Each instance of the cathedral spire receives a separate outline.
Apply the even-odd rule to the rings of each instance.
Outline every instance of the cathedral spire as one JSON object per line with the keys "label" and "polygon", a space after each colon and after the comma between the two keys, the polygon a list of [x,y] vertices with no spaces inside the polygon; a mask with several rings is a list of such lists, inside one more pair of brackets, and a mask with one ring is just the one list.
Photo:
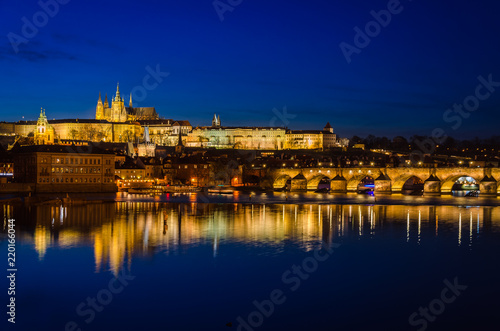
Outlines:
{"label": "cathedral spire", "polygon": [[120,99],[119,85],[119,81],[117,84],[116,99],[118,102],[121,98]]}
{"label": "cathedral spire", "polygon": [[99,93],[98,104],[102,104],[101,93],[100,91]]}
{"label": "cathedral spire", "polygon": [[132,98],[132,94],[130,94],[130,96],[129,107],[133,107]]}
{"label": "cathedral spire", "polygon": [[107,92],[105,95],[104,107],[107,108],[109,108],[108,98],[107,97]]}

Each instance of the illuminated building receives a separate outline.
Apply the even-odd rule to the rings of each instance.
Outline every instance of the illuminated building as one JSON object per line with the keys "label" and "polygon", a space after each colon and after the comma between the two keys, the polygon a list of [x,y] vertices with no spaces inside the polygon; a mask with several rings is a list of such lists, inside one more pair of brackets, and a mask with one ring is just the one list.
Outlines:
{"label": "illuminated building", "polygon": [[129,106],[125,107],[124,99],[120,97],[119,84],[118,83],[116,94],[112,101],[111,108],[109,105],[106,94],[104,103],[102,102],[100,92],[96,110],[96,120],[105,120],[111,122],[131,122],[141,120],[158,120],[159,117],[154,107],[133,107],[132,99],[132,95],[130,95]]}
{"label": "illuminated building", "polygon": [[306,149],[328,149],[334,147],[342,147],[347,141],[339,141],[330,124],[328,122],[323,130],[290,130],[278,127],[225,127],[221,126],[220,116],[214,115],[211,127],[196,127],[189,133],[186,139],[186,147],[202,147],[225,148],[260,150]]}
{"label": "illuminated building", "polygon": [[113,192],[117,190],[114,181],[114,154],[91,146],[74,148],[70,146],[44,145],[33,145],[35,146],[16,147],[12,150],[14,154],[14,169],[16,182],[29,184],[37,192]]}

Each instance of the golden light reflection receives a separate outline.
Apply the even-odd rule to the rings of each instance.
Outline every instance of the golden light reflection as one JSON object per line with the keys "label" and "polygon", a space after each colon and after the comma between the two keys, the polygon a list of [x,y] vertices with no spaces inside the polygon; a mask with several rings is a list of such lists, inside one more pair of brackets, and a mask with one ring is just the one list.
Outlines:
{"label": "golden light reflection", "polygon": [[[458,234],[458,245],[462,243],[462,226],[469,227],[469,245],[476,241],[483,226],[488,226],[488,230],[500,232],[500,208],[478,207],[466,209],[448,206],[385,206],[305,205],[283,204],[277,205],[251,204],[202,204],[198,203],[174,204],[130,201],[113,204],[95,204],[65,207],[42,205],[33,207],[30,216],[35,222],[30,226],[20,224],[20,239],[31,241],[41,261],[52,247],[67,249],[73,247],[92,247],[96,272],[110,271],[116,274],[126,265],[130,267],[134,256],[151,256],[159,252],[167,254],[179,254],[188,249],[199,246],[211,247],[215,259],[233,243],[255,246],[266,246],[272,251],[281,252],[290,241],[305,251],[313,250],[325,243],[340,242],[342,237],[363,238],[363,227],[370,228],[370,237],[397,229],[395,233],[403,237],[406,229],[406,242],[411,244],[413,240],[419,244],[428,241],[438,235],[445,236],[451,234],[455,239]],[[462,213],[468,216],[469,222],[462,224]],[[14,218],[17,210],[12,210]]]}

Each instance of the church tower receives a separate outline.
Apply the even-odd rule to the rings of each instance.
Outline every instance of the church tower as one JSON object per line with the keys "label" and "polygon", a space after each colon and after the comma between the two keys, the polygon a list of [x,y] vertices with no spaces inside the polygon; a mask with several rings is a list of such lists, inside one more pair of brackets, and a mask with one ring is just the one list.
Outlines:
{"label": "church tower", "polygon": [[119,82],[117,85],[117,89],[115,98],[112,100],[111,113],[111,122],[125,122],[127,119],[127,114],[124,105],[124,100],[121,98],[119,88]]}
{"label": "church tower", "polygon": [[130,94],[129,107],[132,108],[133,107],[132,98],[132,94]]}
{"label": "church tower", "polygon": [[220,116],[217,116],[215,113],[212,121],[212,127],[220,127],[221,125],[220,120]]}
{"label": "church tower", "polygon": [[178,138],[178,142],[176,146],[175,147],[175,153],[178,154],[182,154],[184,151],[184,146],[182,140],[182,133],[180,129],[179,128]]}
{"label": "church tower", "polygon": [[49,144],[54,144],[54,137],[55,133],[53,128],[49,124],[44,111],[42,107],[41,109],[40,115],[37,121],[37,125],[34,134],[34,143],[38,145]]}
{"label": "church tower", "polygon": [[104,118],[104,109],[101,97],[101,93],[99,91],[99,97],[96,109],[96,120],[103,120]]}

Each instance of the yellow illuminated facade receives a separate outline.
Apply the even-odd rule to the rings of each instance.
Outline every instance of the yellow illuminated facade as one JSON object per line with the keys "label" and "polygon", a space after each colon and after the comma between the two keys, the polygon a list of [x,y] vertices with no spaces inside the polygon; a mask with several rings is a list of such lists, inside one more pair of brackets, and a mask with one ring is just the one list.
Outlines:
{"label": "yellow illuminated facade", "polygon": [[125,108],[125,100],[121,97],[118,84],[115,96],[112,98],[112,102],[110,107],[106,94],[104,104],[102,101],[100,92],[96,110],[96,120],[104,120],[110,122],[132,122],[142,120],[158,120],[159,117],[154,107],[133,107],[132,96],[130,93],[129,106]]}

